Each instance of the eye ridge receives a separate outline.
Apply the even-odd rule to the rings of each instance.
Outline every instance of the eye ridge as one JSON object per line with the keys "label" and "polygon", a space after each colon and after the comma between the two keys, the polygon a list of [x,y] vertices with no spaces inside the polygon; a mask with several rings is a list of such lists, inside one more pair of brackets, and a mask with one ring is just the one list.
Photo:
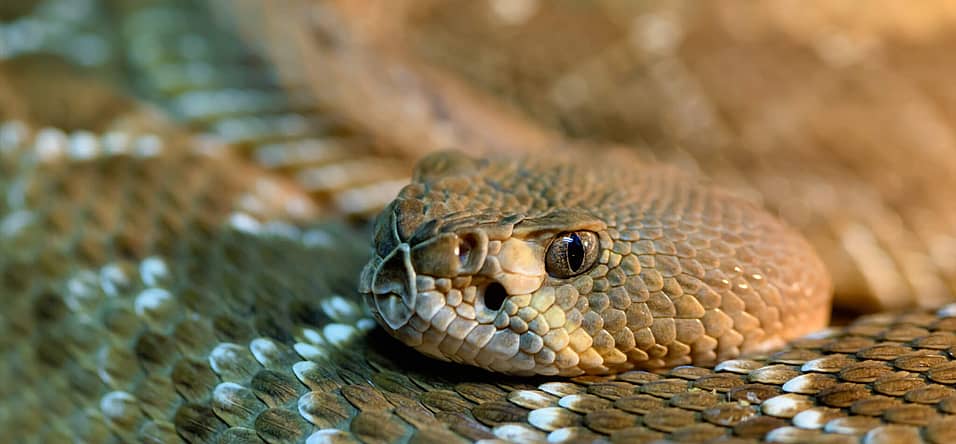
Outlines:
{"label": "eye ridge", "polygon": [[588,231],[563,232],[553,239],[546,252],[545,261],[547,272],[552,276],[560,278],[568,278],[586,271],[593,265],[597,257],[597,237],[595,233]]}

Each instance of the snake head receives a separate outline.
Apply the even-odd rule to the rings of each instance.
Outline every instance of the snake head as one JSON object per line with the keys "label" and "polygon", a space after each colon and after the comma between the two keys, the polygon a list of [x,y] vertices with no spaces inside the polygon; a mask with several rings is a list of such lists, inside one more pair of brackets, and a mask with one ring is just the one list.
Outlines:
{"label": "snake head", "polygon": [[[809,247],[770,216],[749,203],[700,186],[686,176],[659,165],[647,170],[574,158],[540,159],[508,158],[475,159],[456,152],[438,152],[419,161],[413,179],[375,221],[373,256],[361,275],[359,288],[376,319],[390,334],[428,356],[510,374],[570,375],[619,372],[636,366],[650,368],[731,357],[746,349],[774,343],[793,316],[781,312],[791,291],[805,298],[828,299],[828,279]],[[779,264],[803,268],[776,279]]]}

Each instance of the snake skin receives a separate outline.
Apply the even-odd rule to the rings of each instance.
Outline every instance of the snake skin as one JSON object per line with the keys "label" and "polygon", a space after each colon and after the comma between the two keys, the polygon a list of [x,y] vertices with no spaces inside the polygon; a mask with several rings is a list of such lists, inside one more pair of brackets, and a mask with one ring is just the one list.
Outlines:
{"label": "snake skin", "polygon": [[[409,164],[401,155],[382,158],[353,122],[335,120],[306,92],[315,85],[274,76],[261,56],[237,43],[237,36],[192,2],[74,2],[47,0],[17,9],[0,5],[3,32],[0,95],[0,345],[0,432],[11,442],[495,442],[639,442],[661,440],[689,442],[951,442],[956,425],[956,308],[873,315],[796,340],[778,350],[705,367],[683,366],[662,372],[628,371],[616,375],[563,378],[511,378],[420,358],[376,328],[354,287],[367,255],[368,231],[343,222],[367,214],[393,197]],[[39,52],[57,54],[85,68],[92,78],[63,73],[61,64],[28,57]],[[155,103],[155,109],[128,97],[127,92]],[[43,92],[74,91],[53,101]],[[96,78],[126,85],[117,92]],[[39,38],[10,38],[29,31]]]}
{"label": "snake skin", "polygon": [[[417,164],[413,181],[380,216],[373,236],[376,253],[363,273],[360,286],[373,313],[388,332],[428,356],[512,374],[578,375],[615,373],[634,368],[656,369],[688,364],[709,365],[750,352],[778,347],[786,341],[822,328],[828,323],[831,294],[830,277],[808,243],[802,237],[750,202],[701,184],[675,169],[622,156],[602,159],[570,156],[534,159],[505,156],[478,160],[457,152],[428,155]],[[575,276],[554,275],[545,258],[556,236],[579,230],[595,234],[594,262]],[[503,303],[493,302],[496,285],[507,298]]]}

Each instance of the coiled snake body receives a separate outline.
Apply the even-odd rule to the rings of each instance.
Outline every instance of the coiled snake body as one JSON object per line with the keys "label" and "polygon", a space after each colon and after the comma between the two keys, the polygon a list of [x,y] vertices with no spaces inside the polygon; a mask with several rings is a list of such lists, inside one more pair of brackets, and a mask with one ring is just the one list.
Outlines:
{"label": "coiled snake body", "polygon": [[[701,183],[695,176],[627,155],[589,151],[491,112],[459,85],[388,52],[376,53],[348,38],[348,31],[318,33],[319,52],[328,57],[331,79],[377,89],[396,81],[421,107],[409,106],[408,126],[427,122],[428,134],[376,131],[393,100],[371,110],[341,94],[313,102],[295,78],[277,77],[262,64],[262,54],[239,46],[226,18],[174,2],[88,3],[84,14],[51,0],[36,7],[35,20],[61,20],[70,32],[42,34],[53,52],[111,74],[133,71],[129,84],[179,121],[44,57],[4,60],[0,88],[0,353],[0,430],[14,442],[463,442],[481,440],[524,442],[760,441],[950,441],[956,428],[956,309],[949,305],[932,312],[894,312],[860,318],[849,326],[825,329],[831,285],[823,264],[804,239],[752,201]],[[455,138],[468,149],[482,144],[503,150],[548,148],[548,153],[480,158],[448,153],[431,154],[420,162],[413,179],[370,231],[346,220],[366,216],[394,197],[406,165],[410,139],[433,145]],[[129,49],[122,61],[87,52],[125,39]],[[526,377],[517,377],[424,358],[388,336],[386,332],[432,356]],[[335,8],[307,17],[336,31]],[[382,156],[367,132],[405,154]],[[382,59],[396,63],[388,70],[365,70],[364,62]],[[42,47],[11,45],[14,54],[41,51]],[[359,109],[369,120],[333,119],[327,115],[354,116]],[[123,24],[117,28],[102,25],[106,14]],[[211,2],[213,12],[231,8]]]}

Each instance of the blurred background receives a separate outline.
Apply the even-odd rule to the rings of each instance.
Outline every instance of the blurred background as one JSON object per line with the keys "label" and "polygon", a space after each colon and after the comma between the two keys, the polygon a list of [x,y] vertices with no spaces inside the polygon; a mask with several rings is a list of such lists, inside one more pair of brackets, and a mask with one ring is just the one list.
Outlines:
{"label": "blurred background", "polygon": [[944,0],[909,3],[886,0],[851,2],[777,0],[704,2],[685,1],[563,0],[229,1],[11,0],[0,3],[0,119],[73,131],[148,130],[160,135],[190,133],[227,146],[244,160],[288,178],[309,194],[323,215],[363,221],[389,201],[408,177],[413,160],[434,149],[457,148],[476,153],[507,152],[539,153],[562,149],[634,151],[640,157],[674,163],[762,203],[808,236],[833,270],[840,302],[855,311],[938,305],[952,298],[956,282],[956,209],[950,191],[956,183],[956,86],[951,52],[956,44],[956,4]]}

